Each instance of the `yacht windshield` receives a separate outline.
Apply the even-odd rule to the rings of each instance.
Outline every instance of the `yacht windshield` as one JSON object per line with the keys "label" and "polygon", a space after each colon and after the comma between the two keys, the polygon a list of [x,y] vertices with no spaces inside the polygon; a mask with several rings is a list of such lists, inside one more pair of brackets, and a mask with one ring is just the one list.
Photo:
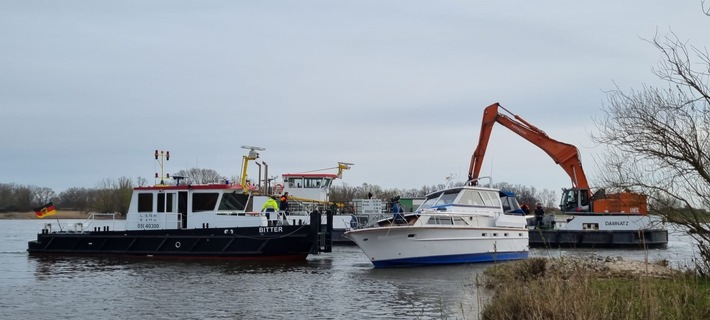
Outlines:
{"label": "yacht windshield", "polygon": [[428,196],[422,204],[418,207],[417,211],[430,208],[435,204],[441,194],[440,192],[438,193],[432,194]]}
{"label": "yacht windshield", "polygon": [[436,206],[440,206],[444,205],[453,204],[455,200],[459,193],[460,189],[457,189],[453,190],[448,190],[444,192],[444,193],[435,204]]}

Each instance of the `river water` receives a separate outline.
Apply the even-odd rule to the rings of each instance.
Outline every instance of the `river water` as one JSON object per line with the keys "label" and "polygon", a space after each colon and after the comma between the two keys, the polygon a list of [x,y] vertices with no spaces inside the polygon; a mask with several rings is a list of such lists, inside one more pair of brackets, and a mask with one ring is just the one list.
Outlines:
{"label": "river water", "polygon": [[[160,319],[478,319],[480,305],[488,293],[475,285],[476,279],[490,264],[480,264],[390,269],[374,269],[357,246],[336,246],[333,252],[309,256],[306,261],[266,263],[204,260],[196,261],[164,260],[145,258],[46,257],[29,256],[26,251],[28,241],[34,238],[47,220],[0,220],[0,290],[3,294],[0,304],[0,319],[137,319],[141,318]],[[531,249],[531,256],[585,255],[595,253],[605,256],[621,256],[627,259],[669,260],[675,265],[689,264],[693,255],[693,245],[681,234],[672,231],[668,248],[648,251],[632,250],[587,250]]]}

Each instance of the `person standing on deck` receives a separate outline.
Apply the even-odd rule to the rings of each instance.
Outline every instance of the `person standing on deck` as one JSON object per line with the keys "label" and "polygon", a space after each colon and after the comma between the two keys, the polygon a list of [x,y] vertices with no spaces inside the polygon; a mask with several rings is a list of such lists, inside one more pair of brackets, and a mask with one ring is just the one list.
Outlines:
{"label": "person standing on deck", "polygon": [[524,203],[521,207],[522,212],[523,210],[524,215],[526,215],[530,214],[530,210],[528,205]]}
{"label": "person standing on deck", "polygon": [[397,196],[391,199],[392,204],[391,205],[391,211],[393,214],[393,222],[396,223],[406,223],[406,219],[405,221],[403,214],[402,216],[403,210],[399,202],[400,197],[398,196]]}
{"label": "person standing on deck", "polygon": [[279,210],[279,206],[274,195],[273,197],[269,197],[262,207],[261,211],[266,213],[265,214],[268,220],[270,217],[270,212],[275,212]]}
{"label": "person standing on deck", "polygon": [[540,228],[542,225],[544,215],[544,211],[542,207],[541,203],[537,203],[536,208],[534,211],[536,224],[536,228]]}
{"label": "person standing on deck", "polygon": [[282,211],[287,215],[289,214],[288,207],[288,192],[286,192],[281,196],[280,201],[279,210]]}

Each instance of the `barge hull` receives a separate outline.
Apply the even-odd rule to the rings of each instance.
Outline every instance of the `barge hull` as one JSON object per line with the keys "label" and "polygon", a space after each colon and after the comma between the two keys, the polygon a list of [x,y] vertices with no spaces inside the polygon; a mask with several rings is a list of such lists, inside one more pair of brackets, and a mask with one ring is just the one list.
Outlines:
{"label": "barge hull", "polygon": [[529,235],[529,247],[534,248],[615,248],[640,249],[666,248],[668,241],[668,231],[663,229],[647,229],[638,231],[634,230],[623,231],[617,230],[610,231],[588,230],[546,230],[530,230]]}

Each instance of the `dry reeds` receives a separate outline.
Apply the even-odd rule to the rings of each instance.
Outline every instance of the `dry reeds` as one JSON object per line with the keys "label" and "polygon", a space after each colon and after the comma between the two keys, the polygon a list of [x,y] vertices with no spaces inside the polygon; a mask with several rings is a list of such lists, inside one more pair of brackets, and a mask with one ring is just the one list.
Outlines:
{"label": "dry reeds", "polygon": [[481,312],[481,317],[488,320],[509,319],[523,320],[550,319],[570,320],[589,319],[609,320],[640,319],[648,320],[659,319],[710,319],[710,280],[698,277],[694,273],[677,271],[669,272],[667,266],[639,264],[636,270],[617,267],[622,261],[618,259],[578,258],[565,257],[552,259],[536,258],[498,265],[487,269],[480,285],[493,290],[492,296]]}

